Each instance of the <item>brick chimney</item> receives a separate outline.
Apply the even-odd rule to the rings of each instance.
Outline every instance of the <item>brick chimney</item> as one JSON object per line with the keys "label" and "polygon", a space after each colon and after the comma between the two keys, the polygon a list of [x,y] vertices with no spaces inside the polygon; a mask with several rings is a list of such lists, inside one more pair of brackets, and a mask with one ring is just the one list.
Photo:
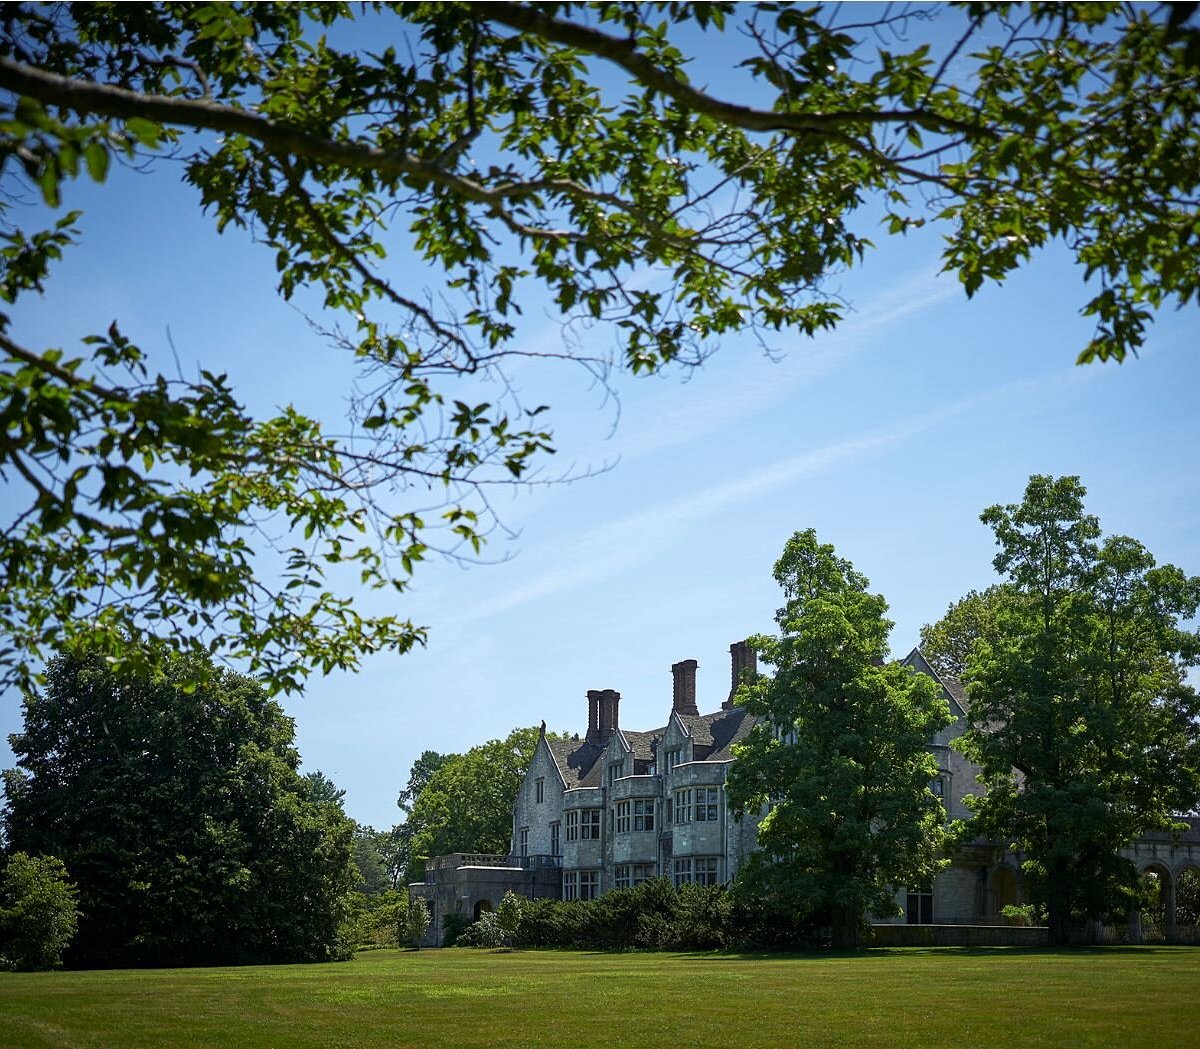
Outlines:
{"label": "brick chimney", "polygon": [[696,671],[699,663],[694,659],[688,659],[672,665],[673,683],[673,711],[679,714],[692,715],[699,715],[696,700]]}
{"label": "brick chimney", "polygon": [[744,672],[748,671],[750,677],[757,677],[757,654],[747,641],[741,641],[730,645],[731,661],[731,688],[728,699],[722,704],[722,709],[734,709],[734,697],[743,679]]}
{"label": "brick chimney", "polygon": [[589,742],[599,742],[599,720],[600,690],[588,690],[586,694],[588,702],[588,727],[585,740]]}
{"label": "brick chimney", "polygon": [[606,743],[618,728],[620,692],[607,688],[599,693],[599,742]]}
{"label": "brick chimney", "polygon": [[620,692],[608,688],[607,690],[588,690],[587,695],[589,707],[589,726],[585,739],[589,742],[605,744],[618,728]]}

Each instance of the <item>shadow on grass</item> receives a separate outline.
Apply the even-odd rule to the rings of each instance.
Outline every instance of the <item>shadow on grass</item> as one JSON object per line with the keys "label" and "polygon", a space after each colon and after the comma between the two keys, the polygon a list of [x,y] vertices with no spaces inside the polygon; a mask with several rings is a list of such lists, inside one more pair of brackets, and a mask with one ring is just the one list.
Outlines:
{"label": "shadow on grass", "polygon": [[[855,950],[823,948],[789,951],[747,950],[670,952],[676,956],[699,961],[710,960],[769,961],[780,960],[821,961],[843,959],[864,961],[925,956],[1006,958],[1024,956],[1079,958],[1084,957],[1101,957],[1116,960],[1135,954],[1140,955],[1168,954],[1198,949],[1197,945],[1151,945],[1070,946],[1066,947],[1026,946],[990,946],[874,947]],[[586,953],[601,955],[609,952],[591,951]]]}

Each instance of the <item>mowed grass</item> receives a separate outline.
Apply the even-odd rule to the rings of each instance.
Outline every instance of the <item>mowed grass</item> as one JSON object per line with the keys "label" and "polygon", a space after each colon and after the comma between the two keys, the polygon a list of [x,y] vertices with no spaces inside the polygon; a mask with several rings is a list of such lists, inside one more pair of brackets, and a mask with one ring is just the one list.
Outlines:
{"label": "mowed grass", "polygon": [[1176,1047],[1200,1045],[1200,948],[1149,947],[1079,951],[950,949],[872,951],[858,956],[804,955],[793,956],[608,954],[526,951],[508,953],[465,950],[367,953],[345,964],[198,969],[0,974],[0,1046],[10,1049],[209,1047],[319,1047],[323,1049],[521,1047],[671,1047],[923,1047]]}

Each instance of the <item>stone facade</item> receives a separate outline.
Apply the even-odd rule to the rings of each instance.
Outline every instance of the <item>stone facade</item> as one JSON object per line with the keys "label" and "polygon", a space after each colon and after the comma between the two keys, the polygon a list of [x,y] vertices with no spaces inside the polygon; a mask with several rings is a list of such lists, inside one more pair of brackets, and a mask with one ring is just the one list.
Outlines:
{"label": "stone facade", "polygon": [[[412,894],[426,899],[433,915],[429,943],[440,943],[445,918],[452,913],[472,917],[495,907],[508,888],[532,898],[591,899],[606,891],[661,876],[683,883],[726,884],[756,847],[757,820],[732,818],[724,789],[735,746],[757,721],[731,699],[742,676],[757,672],[754,652],[743,641],[730,647],[732,687],[718,710],[701,716],[697,703],[695,659],[673,665],[673,699],[666,725],[645,732],[620,727],[620,693],[613,690],[588,691],[588,729],[582,738],[559,739],[542,734],[514,804],[512,841],[509,856],[447,856],[429,860],[426,881],[409,887]],[[980,840],[961,850],[928,887],[900,887],[896,898],[900,915],[882,924],[973,926],[998,925],[1003,907],[1025,901],[1020,856]],[[939,676],[916,648],[901,662],[939,682],[955,719],[929,742],[940,771],[930,787],[942,797],[950,820],[970,816],[963,797],[978,790],[977,769],[950,745],[967,727],[967,697],[957,681]],[[1150,835],[1125,852],[1145,871],[1156,873],[1163,886],[1172,928],[1174,884],[1186,866],[1200,869],[1200,819],[1180,842]]]}

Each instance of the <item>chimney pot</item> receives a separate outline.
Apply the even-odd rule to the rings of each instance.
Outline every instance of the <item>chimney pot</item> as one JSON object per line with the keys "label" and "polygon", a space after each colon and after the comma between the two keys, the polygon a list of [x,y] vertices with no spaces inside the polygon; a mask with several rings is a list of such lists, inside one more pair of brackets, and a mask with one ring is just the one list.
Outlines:
{"label": "chimney pot", "polygon": [[699,663],[694,659],[688,659],[672,665],[673,683],[673,711],[679,714],[698,715],[698,709],[696,701],[696,671]]}
{"label": "chimney pot", "polygon": [[734,698],[746,672],[750,678],[757,677],[757,653],[750,645],[748,641],[740,641],[730,645],[731,661],[731,688],[728,699],[722,704],[723,709],[732,709],[734,705]]}
{"label": "chimney pot", "polygon": [[585,738],[588,742],[599,742],[599,718],[600,698],[601,694],[599,690],[588,690],[586,694],[588,702],[588,729]]}

